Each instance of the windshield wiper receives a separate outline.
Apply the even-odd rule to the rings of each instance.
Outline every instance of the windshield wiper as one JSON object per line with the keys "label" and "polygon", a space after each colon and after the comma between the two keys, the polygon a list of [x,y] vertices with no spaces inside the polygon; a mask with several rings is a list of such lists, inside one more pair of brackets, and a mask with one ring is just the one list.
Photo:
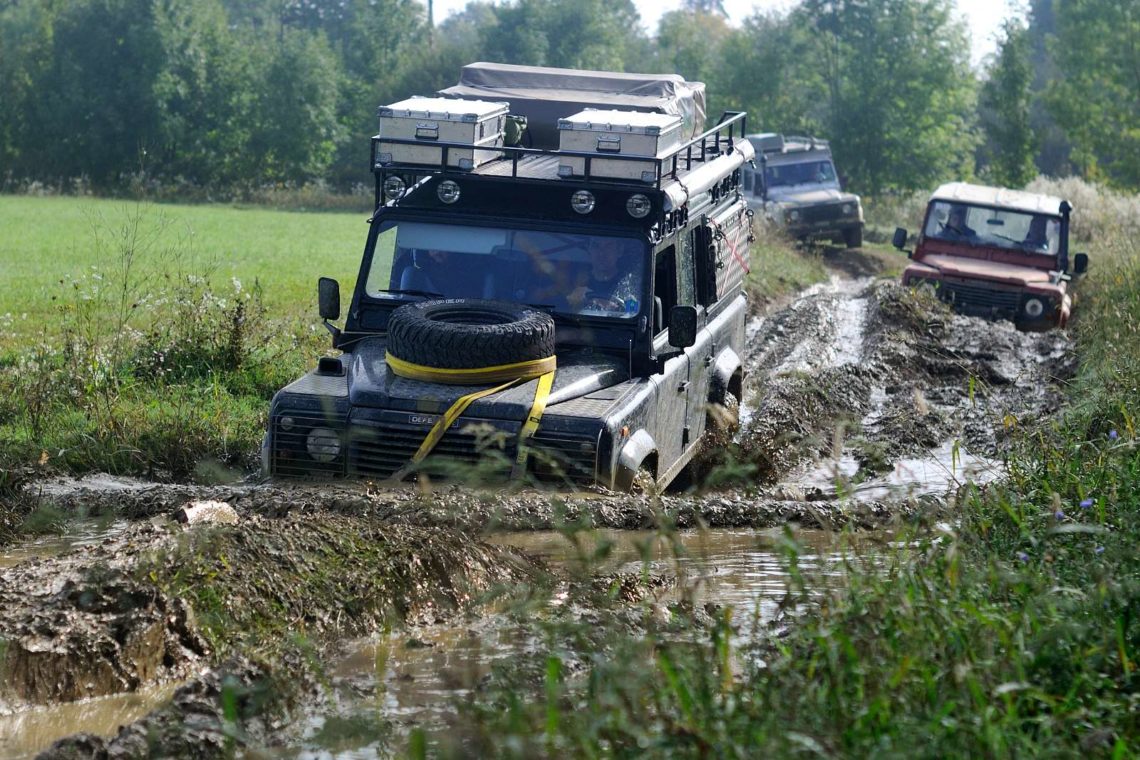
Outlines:
{"label": "windshield wiper", "polygon": [[536,309],[541,310],[549,314],[557,322],[562,321],[579,327],[582,323],[581,318],[575,315],[571,315],[557,310],[556,306],[549,304],[544,304],[528,303],[527,306]]}
{"label": "windshield wiper", "polygon": [[446,298],[444,294],[424,290],[412,289],[381,289],[376,292],[400,295],[410,295],[419,296],[427,298]]}

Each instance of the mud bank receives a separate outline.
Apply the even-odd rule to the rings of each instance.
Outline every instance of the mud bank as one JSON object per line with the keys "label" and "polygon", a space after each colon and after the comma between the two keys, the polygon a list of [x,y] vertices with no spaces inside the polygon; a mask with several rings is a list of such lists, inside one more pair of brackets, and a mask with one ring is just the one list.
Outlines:
{"label": "mud bank", "polygon": [[[109,530],[104,541],[55,556],[23,561],[0,574],[0,712],[11,714],[46,705],[106,694],[132,692],[148,684],[192,678],[184,690],[195,712],[221,717],[228,707],[211,680],[193,677],[209,665],[237,655],[257,655],[273,665],[258,664],[262,681],[270,673],[288,685],[271,690],[287,701],[297,690],[312,663],[297,659],[297,653],[344,636],[357,636],[410,623],[438,623],[484,602],[497,588],[519,583],[540,584],[545,574],[538,566],[507,547],[492,546],[445,528],[429,529],[325,512],[315,512],[275,518],[246,513],[237,524],[184,527],[163,516]],[[210,678],[246,682],[254,676],[231,665]]]}
{"label": "mud bank", "polygon": [[1062,384],[1075,372],[1075,361],[1066,332],[1022,333],[1009,324],[954,315],[932,298],[890,282],[834,279],[827,285],[812,289],[786,308],[752,324],[744,418],[736,456],[754,465],[759,482],[811,489],[820,487],[819,478],[803,477],[822,462],[855,462],[855,468],[837,466],[826,496],[895,469],[900,462],[926,457],[951,469],[943,454],[951,443],[955,452],[1000,460],[1011,430],[1041,423],[1063,403]]}

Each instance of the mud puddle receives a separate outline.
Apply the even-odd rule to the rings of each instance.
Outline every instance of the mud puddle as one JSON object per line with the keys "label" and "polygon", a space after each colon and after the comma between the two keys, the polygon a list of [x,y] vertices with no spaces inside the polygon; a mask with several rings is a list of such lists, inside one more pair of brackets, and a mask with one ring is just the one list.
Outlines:
{"label": "mud puddle", "polygon": [[73,521],[67,524],[62,533],[38,537],[12,546],[0,547],[0,569],[11,567],[27,560],[57,556],[88,547],[93,547],[116,538],[129,528],[130,522],[106,517],[102,518]]}
{"label": "mud puddle", "polygon": [[[347,757],[368,757],[400,750],[413,726],[437,733],[451,725],[462,702],[474,697],[493,671],[541,652],[541,629],[498,612],[451,626],[424,626],[344,645],[344,654],[332,664],[330,672],[336,697],[333,709],[310,715],[289,756],[315,757],[331,751]],[[574,577],[611,577],[647,575],[672,578],[642,601],[659,622],[669,617],[670,604],[682,601],[711,612],[731,606],[734,621],[744,635],[775,620],[790,583],[782,531],[720,530],[682,531],[666,537],[654,532],[605,530],[578,534],[574,540],[554,531],[496,534],[488,542],[516,549]],[[873,552],[882,539],[859,539],[821,531],[796,531],[798,567],[813,578],[840,581],[846,560]],[[575,596],[556,588],[547,604],[555,606],[580,604]],[[373,726],[373,731],[359,731],[360,725]],[[348,727],[356,725],[355,742]]]}
{"label": "mud puddle", "polygon": [[15,760],[33,757],[48,747],[59,737],[83,733],[106,737],[113,736],[121,726],[134,722],[169,701],[178,684],[174,683],[146,687],[134,693],[120,694],[37,708],[0,716],[0,760]]}

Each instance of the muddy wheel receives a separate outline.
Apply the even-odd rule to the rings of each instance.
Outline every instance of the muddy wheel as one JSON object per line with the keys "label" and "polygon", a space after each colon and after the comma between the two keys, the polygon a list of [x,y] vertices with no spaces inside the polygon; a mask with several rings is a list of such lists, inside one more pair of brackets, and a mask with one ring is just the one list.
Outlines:
{"label": "muddy wheel", "polygon": [[542,359],[552,356],[555,350],[554,323],[548,313],[509,303],[474,299],[426,300],[405,305],[394,311],[389,319],[387,350],[395,357],[414,364],[443,369],[470,369]]}
{"label": "muddy wheel", "polygon": [[723,452],[732,442],[740,427],[739,416],[739,401],[734,393],[728,392],[720,403],[709,403],[706,414],[706,430],[701,440],[699,448],[692,460],[675,483],[678,489],[684,490],[690,487],[700,487],[723,458]]}
{"label": "muddy wheel", "polygon": [[858,226],[844,230],[844,242],[847,248],[851,249],[863,247],[863,226]]}
{"label": "muddy wheel", "polygon": [[630,487],[630,493],[637,495],[641,495],[652,496],[657,495],[659,489],[654,475],[647,466],[643,465],[634,477]]}

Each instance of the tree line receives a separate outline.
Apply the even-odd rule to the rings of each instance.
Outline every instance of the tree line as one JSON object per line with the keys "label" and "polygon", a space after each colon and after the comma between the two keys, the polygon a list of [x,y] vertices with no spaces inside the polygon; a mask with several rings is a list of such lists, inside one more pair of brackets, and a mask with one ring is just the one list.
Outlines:
{"label": "tree line", "polygon": [[787,13],[757,13],[738,26],[729,25],[719,0],[686,0],[683,9],[665,14],[652,34],[643,33],[633,0],[477,0],[436,26],[430,9],[416,0],[0,0],[0,182],[44,181],[59,184],[80,176],[100,191],[112,192],[137,179],[234,192],[270,184],[323,181],[340,188],[364,180],[376,106],[454,84],[462,64],[477,60],[590,69],[677,73],[707,83],[711,116],[727,108],[748,110],[751,129],[827,136],[853,190],[872,194],[925,188],[945,179],[973,177],[1016,187],[1039,173],[1076,174],[1125,188],[1140,189],[1140,7],[1131,0],[1033,0],[1025,18],[1005,22],[997,51],[979,73],[971,68],[967,33],[950,0],[803,0]]}

